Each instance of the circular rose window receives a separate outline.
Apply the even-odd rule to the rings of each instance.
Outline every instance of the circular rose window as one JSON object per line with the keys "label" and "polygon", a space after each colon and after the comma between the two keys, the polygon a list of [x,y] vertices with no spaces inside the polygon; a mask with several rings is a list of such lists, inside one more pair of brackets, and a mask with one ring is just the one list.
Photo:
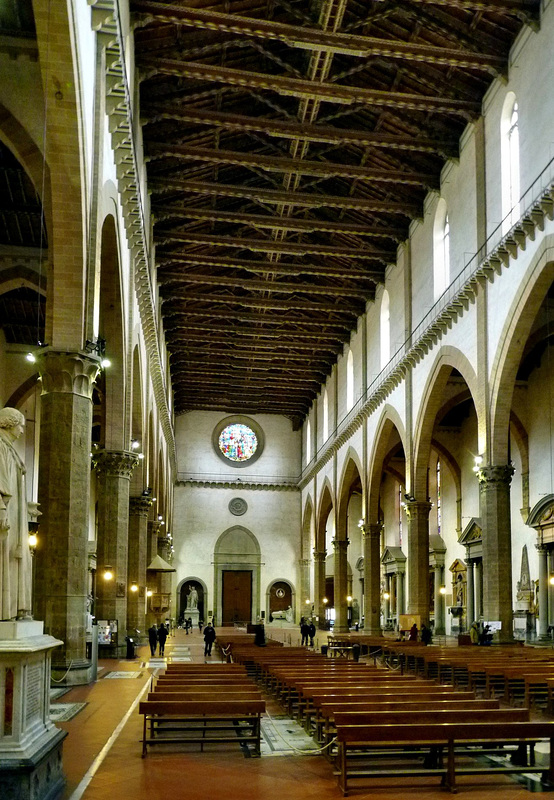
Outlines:
{"label": "circular rose window", "polygon": [[244,424],[237,423],[226,426],[221,432],[218,439],[219,448],[225,457],[234,462],[243,462],[249,460],[256,452],[258,445],[258,440],[254,431],[248,426]]}
{"label": "circular rose window", "polygon": [[226,462],[234,466],[244,466],[253,462],[259,457],[263,448],[263,435],[259,426],[252,420],[242,417],[231,417],[221,421],[214,431],[213,442],[217,453]]}

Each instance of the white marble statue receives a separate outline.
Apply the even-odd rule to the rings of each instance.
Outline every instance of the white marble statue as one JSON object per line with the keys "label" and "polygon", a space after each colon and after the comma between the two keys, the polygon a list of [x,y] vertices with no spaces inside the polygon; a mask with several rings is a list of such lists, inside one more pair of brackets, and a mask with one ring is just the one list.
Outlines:
{"label": "white marble statue", "polygon": [[0,620],[31,617],[31,597],[32,565],[28,539],[28,513],[25,483],[25,465],[13,445],[24,431],[25,417],[16,409],[7,407],[0,410]]}
{"label": "white marble statue", "polygon": [[198,593],[195,587],[189,584],[189,592],[187,596],[187,610],[194,610],[198,608]]}

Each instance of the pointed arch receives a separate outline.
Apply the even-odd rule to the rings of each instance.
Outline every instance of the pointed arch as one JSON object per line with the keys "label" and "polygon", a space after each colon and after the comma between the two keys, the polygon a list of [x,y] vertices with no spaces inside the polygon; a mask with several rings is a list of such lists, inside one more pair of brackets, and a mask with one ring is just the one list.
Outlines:
{"label": "pointed arch", "polygon": [[379,522],[379,501],[383,467],[386,455],[389,450],[389,444],[392,433],[396,431],[405,454],[406,431],[397,409],[387,403],[383,409],[375,434],[373,448],[369,459],[366,506],[366,520],[375,523]]}

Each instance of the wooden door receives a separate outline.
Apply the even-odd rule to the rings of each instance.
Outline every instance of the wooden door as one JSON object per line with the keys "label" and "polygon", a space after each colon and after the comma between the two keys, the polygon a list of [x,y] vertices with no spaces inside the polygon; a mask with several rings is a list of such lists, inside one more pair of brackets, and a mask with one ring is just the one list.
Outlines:
{"label": "wooden door", "polygon": [[251,622],[252,608],[252,570],[223,570],[222,605],[222,625],[231,625],[236,622]]}

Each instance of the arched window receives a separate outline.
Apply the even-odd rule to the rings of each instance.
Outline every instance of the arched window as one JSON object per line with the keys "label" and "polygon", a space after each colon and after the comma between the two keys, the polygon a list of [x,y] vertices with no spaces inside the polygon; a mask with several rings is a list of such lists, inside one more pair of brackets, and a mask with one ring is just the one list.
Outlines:
{"label": "arched window", "polygon": [[328,396],[327,389],[324,389],[323,400],[323,442],[327,441],[329,434],[329,411]]}
{"label": "arched window", "polygon": [[435,218],[433,233],[433,263],[434,285],[434,300],[436,301],[444,292],[450,283],[450,237],[449,222],[446,202],[442,197],[438,203]]}
{"label": "arched window", "polygon": [[390,359],[390,300],[388,291],[384,290],[381,302],[380,323],[380,366],[382,370],[386,366]]}
{"label": "arched window", "polygon": [[346,410],[350,411],[354,404],[354,378],[353,355],[351,350],[349,349],[347,357],[346,393]]}
{"label": "arched window", "polygon": [[520,184],[518,106],[514,92],[509,92],[506,97],[501,117],[501,173],[502,195],[502,233],[505,234],[519,220],[520,212]]}
{"label": "arched window", "polygon": [[311,459],[311,429],[310,420],[307,420],[306,427],[306,444],[305,461],[306,465],[310,463]]}

